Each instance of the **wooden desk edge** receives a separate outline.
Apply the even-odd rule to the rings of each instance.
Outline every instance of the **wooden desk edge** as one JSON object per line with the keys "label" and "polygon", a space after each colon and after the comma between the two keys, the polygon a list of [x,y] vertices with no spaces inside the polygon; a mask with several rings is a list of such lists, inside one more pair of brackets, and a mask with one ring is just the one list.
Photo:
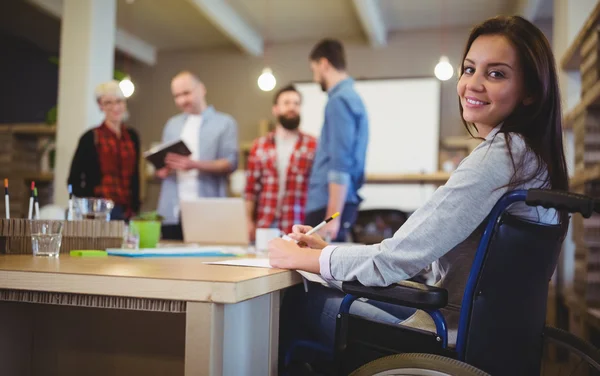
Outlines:
{"label": "wooden desk edge", "polygon": [[286,288],[301,282],[301,276],[293,271],[272,274],[239,282],[220,282],[158,279],[131,277],[121,277],[111,276],[29,272],[0,270],[0,289],[101,296],[107,296],[176,301],[210,302],[224,304],[236,303]]}

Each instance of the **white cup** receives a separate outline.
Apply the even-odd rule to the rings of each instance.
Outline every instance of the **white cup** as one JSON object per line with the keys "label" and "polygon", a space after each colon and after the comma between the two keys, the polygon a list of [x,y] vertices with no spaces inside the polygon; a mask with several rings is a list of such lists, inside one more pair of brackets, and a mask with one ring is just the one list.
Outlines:
{"label": "white cup", "polygon": [[257,228],[255,235],[255,246],[257,251],[262,252],[266,251],[268,247],[268,243],[273,239],[280,237],[280,230],[275,228]]}

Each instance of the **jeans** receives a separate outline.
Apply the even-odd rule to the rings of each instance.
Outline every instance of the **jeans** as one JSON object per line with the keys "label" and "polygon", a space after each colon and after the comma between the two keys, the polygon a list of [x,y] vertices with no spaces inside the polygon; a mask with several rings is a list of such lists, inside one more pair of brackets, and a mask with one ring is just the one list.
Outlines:
{"label": "jeans", "polygon": [[[328,288],[316,283],[309,283],[308,292],[305,292],[302,285],[298,285],[286,290],[282,301],[280,317],[280,364],[281,366],[292,340],[302,339],[316,341],[332,349],[335,341],[336,317],[345,294],[337,289]],[[398,324],[412,315],[416,309],[375,301],[365,301],[357,300],[351,305],[350,313],[368,318],[372,320],[390,324]]]}
{"label": "jeans", "polygon": [[127,220],[126,216],[125,218],[126,209],[121,205],[116,204],[118,205],[115,205],[110,214],[110,219],[113,220]]}
{"label": "jeans", "polygon": [[181,223],[174,225],[162,225],[161,230],[161,237],[163,240],[167,240],[182,241],[184,240]]}

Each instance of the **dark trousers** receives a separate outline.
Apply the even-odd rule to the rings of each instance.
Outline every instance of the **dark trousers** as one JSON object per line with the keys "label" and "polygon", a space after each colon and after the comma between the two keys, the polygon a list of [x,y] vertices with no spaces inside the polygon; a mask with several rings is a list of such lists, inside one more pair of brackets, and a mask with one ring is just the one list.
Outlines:
{"label": "dark trousers", "polygon": [[183,241],[183,236],[181,223],[174,225],[162,225],[161,232],[161,238],[164,240],[174,240]]}
{"label": "dark trousers", "polygon": [[[355,203],[346,203],[341,214],[341,222],[339,231],[337,236],[335,239],[331,239],[332,242],[343,242],[347,241],[347,236],[356,220],[359,205]],[[312,211],[307,213],[305,219],[305,224],[314,227],[327,218],[325,218],[326,212],[326,207],[318,210]]]}

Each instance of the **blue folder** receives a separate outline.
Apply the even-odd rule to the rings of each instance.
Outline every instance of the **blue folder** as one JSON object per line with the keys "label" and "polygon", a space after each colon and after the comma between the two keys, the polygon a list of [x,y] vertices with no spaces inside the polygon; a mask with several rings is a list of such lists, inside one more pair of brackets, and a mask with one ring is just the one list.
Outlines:
{"label": "blue folder", "polygon": [[144,257],[235,257],[239,255],[228,252],[224,252],[217,249],[199,248],[167,248],[145,249],[133,250],[135,249],[127,249],[109,248],[107,251],[108,255],[112,256],[131,257],[139,258]]}

